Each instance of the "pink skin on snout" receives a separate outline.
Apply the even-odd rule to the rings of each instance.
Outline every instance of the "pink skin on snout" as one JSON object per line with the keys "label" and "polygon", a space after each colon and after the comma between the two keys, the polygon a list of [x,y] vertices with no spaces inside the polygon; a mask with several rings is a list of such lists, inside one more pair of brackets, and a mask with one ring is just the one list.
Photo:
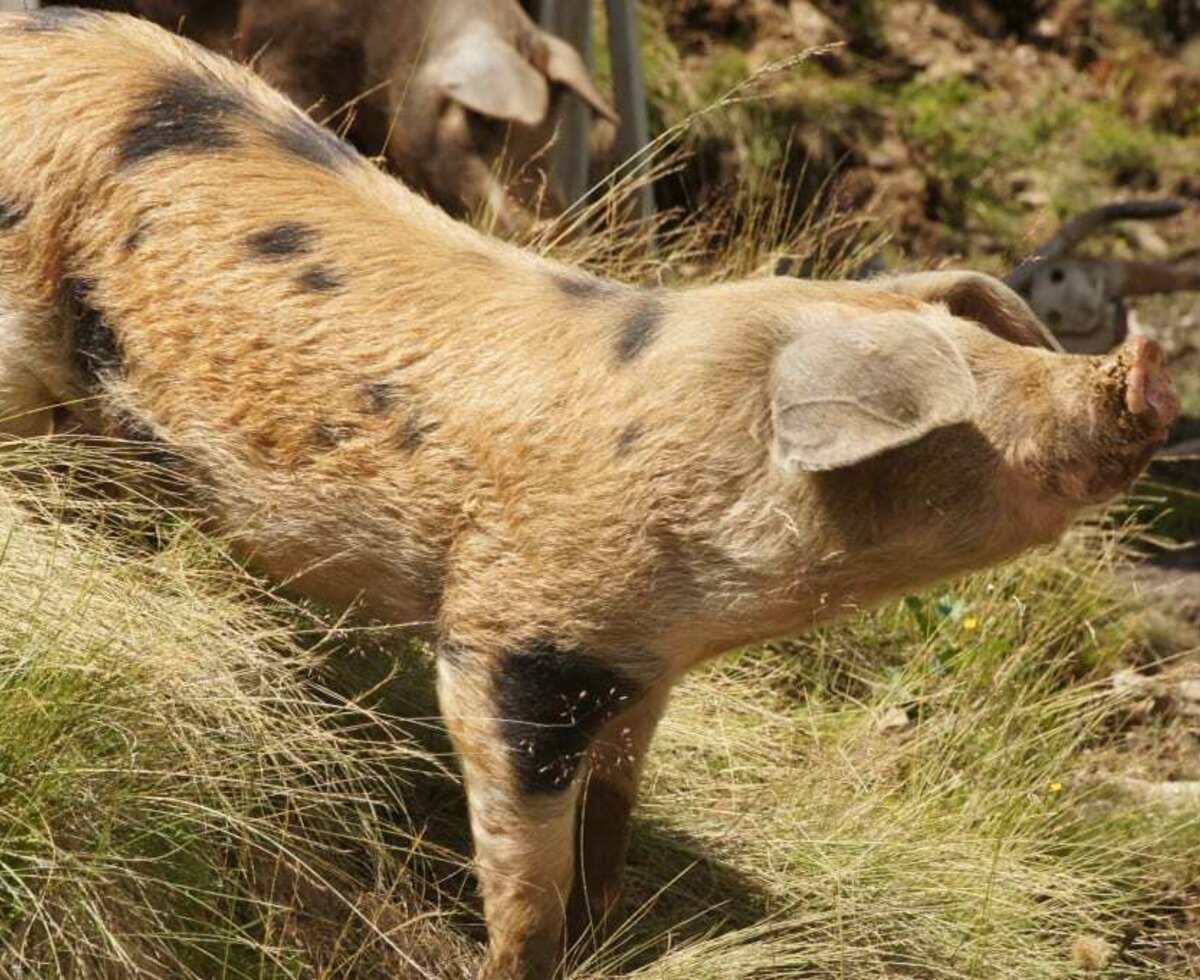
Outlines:
{"label": "pink skin on snout", "polygon": [[1051,499],[1070,505],[1061,515],[1065,521],[1076,508],[1102,503],[1127,490],[1167,438],[1169,427],[1180,412],[1180,401],[1167,371],[1164,353],[1157,343],[1144,337],[1132,337],[1118,350],[1106,356],[1051,356],[1041,362],[1049,369],[1042,377],[1046,398],[1034,401],[1018,387],[1016,396],[1029,405],[1005,400],[1002,410],[989,412],[986,417],[1002,426],[996,442],[1006,446],[1018,470],[1033,476],[1041,491]]}
{"label": "pink skin on snout", "polygon": [[1127,408],[1132,415],[1142,418],[1165,438],[1166,430],[1179,414],[1181,403],[1167,370],[1165,354],[1159,344],[1145,337],[1135,337],[1127,344],[1131,365],[1129,369],[1125,399]]}

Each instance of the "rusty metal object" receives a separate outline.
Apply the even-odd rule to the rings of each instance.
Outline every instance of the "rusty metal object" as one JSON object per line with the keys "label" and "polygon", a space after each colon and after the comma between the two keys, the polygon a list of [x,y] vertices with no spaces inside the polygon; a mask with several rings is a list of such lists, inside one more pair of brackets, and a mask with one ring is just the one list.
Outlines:
{"label": "rusty metal object", "polygon": [[1200,289],[1200,269],[1187,269],[1169,263],[1087,257],[1073,254],[1083,241],[1117,220],[1156,220],[1176,216],[1184,211],[1184,202],[1171,199],[1113,203],[1084,212],[1067,222],[1058,233],[1013,271],[1005,281],[1021,294],[1067,350],[1080,353],[1102,353],[1120,344],[1128,334],[1129,307],[1126,301],[1131,297]]}

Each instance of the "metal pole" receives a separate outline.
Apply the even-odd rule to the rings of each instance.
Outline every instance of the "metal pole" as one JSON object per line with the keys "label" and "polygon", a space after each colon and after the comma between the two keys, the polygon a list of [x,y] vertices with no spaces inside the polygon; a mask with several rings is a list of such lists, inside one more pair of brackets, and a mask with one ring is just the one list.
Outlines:
{"label": "metal pole", "polygon": [[[591,118],[589,109],[579,98],[567,97],[561,101],[558,113],[558,140],[553,151],[553,166],[554,180],[564,206],[570,206],[584,196],[590,184],[590,136]],[[590,70],[594,60],[591,24],[591,4],[586,0],[542,0],[539,20],[542,27],[577,48]]]}
{"label": "metal pole", "polygon": [[[606,0],[612,67],[617,111],[621,119],[616,145],[618,159],[623,163],[638,154],[649,145],[649,125],[646,94],[635,0]],[[637,198],[637,208],[640,218],[651,218],[656,211],[652,188],[648,185],[640,189]]]}

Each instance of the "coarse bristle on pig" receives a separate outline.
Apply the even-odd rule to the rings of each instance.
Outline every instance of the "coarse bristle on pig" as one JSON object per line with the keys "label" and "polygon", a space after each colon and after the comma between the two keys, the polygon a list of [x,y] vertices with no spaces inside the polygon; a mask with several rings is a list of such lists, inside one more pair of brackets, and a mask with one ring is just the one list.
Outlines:
{"label": "coarse bristle on pig", "polygon": [[527,229],[538,215],[556,212],[565,204],[543,163],[560,121],[556,107],[569,93],[611,124],[618,119],[594,84],[582,57],[569,43],[535,25],[516,0],[240,0],[43,0],[42,7],[75,6],[134,13],[245,63],[300,106],[315,111],[366,154],[384,159],[391,170],[454,214],[485,213],[503,230]]}
{"label": "coarse bristle on pig", "polygon": [[490,943],[481,974],[490,980],[551,977],[567,936],[605,926],[617,903],[629,817],[646,751],[674,681],[697,662],[742,645],[807,629],[918,586],[1004,559],[1056,536],[1079,510],[1124,490],[1152,453],[1179,407],[1156,345],[1137,338],[1108,359],[1061,354],[1017,295],[986,275],[945,272],[857,284],[764,279],[692,290],[645,290],[601,279],[491,240],[455,221],[373,167],[246,70],[132,18],[58,9],[0,17],[0,413],[9,436],[34,437],[56,428],[125,438],[169,459],[212,523],[252,565],[308,596],[415,629],[436,644],[440,703],[464,770]]}

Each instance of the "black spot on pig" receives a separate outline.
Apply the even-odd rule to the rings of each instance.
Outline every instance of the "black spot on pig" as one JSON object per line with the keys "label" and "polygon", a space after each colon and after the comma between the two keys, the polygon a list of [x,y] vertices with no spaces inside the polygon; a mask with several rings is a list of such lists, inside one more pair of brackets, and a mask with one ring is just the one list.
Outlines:
{"label": "black spot on pig", "polygon": [[119,438],[134,445],[139,459],[154,466],[171,471],[180,471],[184,465],[183,456],[160,437],[148,422],[128,412],[121,412],[116,418],[116,429]]}
{"label": "black spot on pig", "polygon": [[392,409],[398,401],[398,392],[396,386],[390,382],[379,381],[368,383],[363,390],[363,409],[366,414],[379,415],[384,414]]}
{"label": "black spot on pig", "polygon": [[322,420],[317,423],[314,429],[314,441],[323,448],[333,448],[353,437],[357,431],[353,425],[329,420]]}
{"label": "black spot on pig", "polygon": [[19,30],[30,33],[53,33],[64,29],[72,25],[82,24],[95,19],[95,14],[76,7],[50,7],[28,12],[18,23]]}
{"label": "black spot on pig", "polygon": [[661,301],[655,296],[641,297],[622,325],[617,344],[617,353],[619,361],[624,365],[633,361],[651,345],[661,330],[665,315]]}
{"label": "black spot on pig", "polygon": [[64,301],[72,334],[72,345],[77,365],[87,386],[93,388],[98,387],[107,376],[119,374],[123,370],[124,356],[120,343],[110,323],[95,301],[96,285],[94,280],[74,277],[63,280]]}
{"label": "black spot on pig", "polygon": [[598,280],[588,277],[576,275],[560,275],[554,277],[553,281],[557,290],[566,296],[575,299],[588,299],[598,296],[603,292],[602,283]]}
{"label": "black spot on pig", "polygon": [[333,133],[298,112],[290,115],[287,119],[271,129],[270,134],[279,147],[292,156],[323,169],[336,171],[343,165],[358,160],[358,154],[352,147]]}
{"label": "black spot on pig", "polygon": [[165,77],[142,99],[137,101],[129,124],[120,143],[119,158],[122,166],[130,166],[165,153],[201,154],[225,151],[237,145],[236,123],[247,116],[244,102],[235,91],[227,89],[215,80],[190,71],[181,70]]}
{"label": "black spot on pig", "polygon": [[461,667],[466,659],[466,654],[462,645],[455,640],[444,638],[437,642],[435,652],[438,660],[442,661],[455,668]]}
{"label": "black spot on pig", "polygon": [[317,237],[317,231],[310,226],[297,222],[284,222],[252,234],[247,240],[247,246],[255,257],[271,261],[277,261],[296,256],[310,254],[315,248]]}
{"label": "black spot on pig", "polygon": [[131,254],[136,251],[143,243],[148,230],[147,223],[143,220],[139,219],[132,230],[126,235],[122,242],[122,250],[127,255]]}
{"label": "black spot on pig", "polygon": [[557,274],[552,280],[555,289],[563,295],[574,300],[584,301],[616,294],[627,290],[629,288],[617,282],[588,275],[575,273]]}
{"label": "black spot on pig", "polygon": [[561,648],[547,641],[503,653],[494,680],[495,708],[503,738],[520,788],[526,794],[560,793],[570,785],[591,742],[603,725],[626,709],[642,693],[639,685],[621,670],[586,652]]}
{"label": "black spot on pig", "polygon": [[618,434],[615,454],[618,459],[625,457],[630,453],[636,444],[644,436],[644,425],[638,421],[628,425]]}
{"label": "black spot on pig", "polygon": [[414,407],[406,417],[400,434],[399,443],[401,448],[407,452],[413,452],[424,443],[428,435],[438,428],[438,423],[434,421],[427,421],[419,408]]}
{"label": "black spot on pig", "polygon": [[326,293],[340,290],[344,285],[344,279],[330,267],[323,265],[316,265],[306,270],[299,276],[298,281],[302,288],[310,291]]}
{"label": "black spot on pig", "polygon": [[28,213],[28,206],[20,203],[16,199],[0,193],[0,231],[6,231],[14,227],[26,218]]}

